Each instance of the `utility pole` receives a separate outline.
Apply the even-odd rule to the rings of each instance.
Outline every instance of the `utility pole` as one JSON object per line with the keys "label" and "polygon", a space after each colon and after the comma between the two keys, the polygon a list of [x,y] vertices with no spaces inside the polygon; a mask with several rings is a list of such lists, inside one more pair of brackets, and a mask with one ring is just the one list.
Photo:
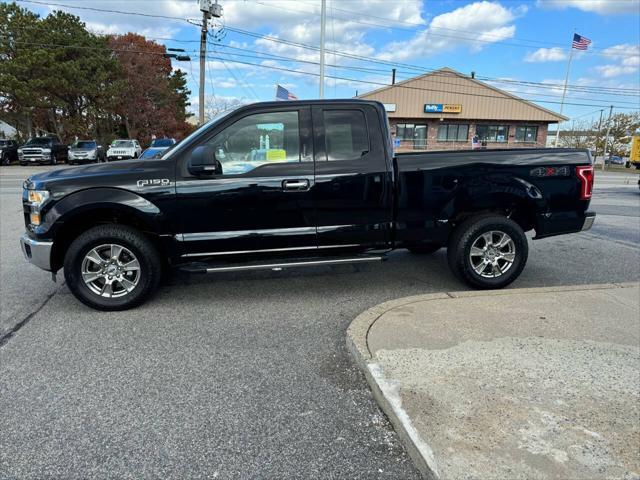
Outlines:
{"label": "utility pole", "polygon": [[610,133],[611,126],[611,122],[613,107],[613,105],[611,105],[609,115],[607,121],[607,131],[605,139],[604,149],[603,162],[602,169],[604,172],[605,168],[606,159],[608,152],[608,141]]}
{"label": "utility pole", "polygon": [[205,77],[206,55],[206,45],[208,30],[208,12],[202,11],[203,15],[201,31],[200,46],[200,53],[199,84],[199,125],[204,124],[205,92]]}
{"label": "utility pole", "polygon": [[396,79],[396,68],[393,68],[392,71],[392,80],[391,84],[394,85],[395,85]]}
{"label": "utility pole", "polygon": [[325,69],[325,40],[326,18],[326,0],[321,0],[321,21],[320,44],[320,77],[319,96],[320,100],[324,98]]}
{"label": "utility pole", "polygon": [[200,59],[199,82],[199,124],[202,125],[205,120],[204,116],[205,98],[205,79],[206,57],[206,47],[208,31],[208,21],[211,17],[218,18],[222,17],[222,7],[216,2],[219,0],[216,0],[212,5],[211,0],[199,0],[199,6],[203,15],[201,31],[200,46]]}
{"label": "utility pole", "polygon": [[597,159],[598,149],[598,145],[600,138],[601,135],[602,117],[604,109],[600,109],[600,115],[598,124],[598,128],[597,133],[594,152],[595,159]]}

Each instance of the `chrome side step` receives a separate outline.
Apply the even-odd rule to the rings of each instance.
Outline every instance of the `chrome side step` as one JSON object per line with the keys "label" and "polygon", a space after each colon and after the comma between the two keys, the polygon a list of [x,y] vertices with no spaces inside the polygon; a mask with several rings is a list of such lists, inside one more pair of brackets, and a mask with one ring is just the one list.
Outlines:
{"label": "chrome side step", "polygon": [[188,266],[181,269],[192,273],[207,273],[230,272],[260,270],[265,270],[280,271],[286,268],[294,268],[315,266],[362,263],[367,262],[378,262],[383,261],[387,258],[383,256],[358,256],[360,257],[324,259],[301,260],[286,262],[259,264],[261,263],[241,265],[221,266],[210,266],[198,268],[191,268]]}

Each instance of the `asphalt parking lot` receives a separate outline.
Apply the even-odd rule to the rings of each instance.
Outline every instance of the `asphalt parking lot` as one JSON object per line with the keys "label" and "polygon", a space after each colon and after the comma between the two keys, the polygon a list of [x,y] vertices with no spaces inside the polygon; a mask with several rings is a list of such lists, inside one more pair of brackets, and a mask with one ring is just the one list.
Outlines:
{"label": "asphalt parking lot", "polygon": [[[384,301],[405,296],[467,289],[449,274],[444,250],[430,256],[414,256],[405,251],[394,252],[385,264],[327,267],[293,271],[240,273],[182,279],[162,288],[154,300],[131,312],[102,314],[77,303],[63,284],[53,284],[47,274],[24,262],[17,240],[23,228],[20,198],[22,179],[41,168],[3,167],[0,171],[0,333],[5,339],[0,345],[0,478],[308,478],[416,478],[420,477],[375,402],[365,380],[345,349],[345,332],[351,321],[362,311]],[[599,215],[592,231],[532,242],[528,265],[513,287],[529,287],[635,281],[640,280],[640,195],[635,174],[598,172],[592,207]]]}

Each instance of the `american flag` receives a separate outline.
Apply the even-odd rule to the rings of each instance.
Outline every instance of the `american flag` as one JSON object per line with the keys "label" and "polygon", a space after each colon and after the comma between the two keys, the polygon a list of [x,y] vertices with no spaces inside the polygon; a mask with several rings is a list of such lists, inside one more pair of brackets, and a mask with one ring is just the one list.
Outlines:
{"label": "american flag", "polygon": [[277,84],[276,99],[277,101],[298,100],[298,98],[292,93],[285,88]]}
{"label": "american flag", "polygon": [[591,42],[591,40],[578,34],[574,34],[573,38],[572,47],[572,48],[580,50],[587,50],[588,46]]}

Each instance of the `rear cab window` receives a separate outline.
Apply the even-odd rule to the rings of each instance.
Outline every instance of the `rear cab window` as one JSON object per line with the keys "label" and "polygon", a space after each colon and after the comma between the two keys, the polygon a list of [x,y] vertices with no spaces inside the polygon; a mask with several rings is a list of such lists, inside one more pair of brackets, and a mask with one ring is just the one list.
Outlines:
{"label": "rear cab window", "polygon": [[323,121],[325,129],[325,146],[326,158],[330,161],[353,160],[359,159],[365,154],[369,152],[369,138],[365,116],[362,110],[352,109],[323,110]]}

